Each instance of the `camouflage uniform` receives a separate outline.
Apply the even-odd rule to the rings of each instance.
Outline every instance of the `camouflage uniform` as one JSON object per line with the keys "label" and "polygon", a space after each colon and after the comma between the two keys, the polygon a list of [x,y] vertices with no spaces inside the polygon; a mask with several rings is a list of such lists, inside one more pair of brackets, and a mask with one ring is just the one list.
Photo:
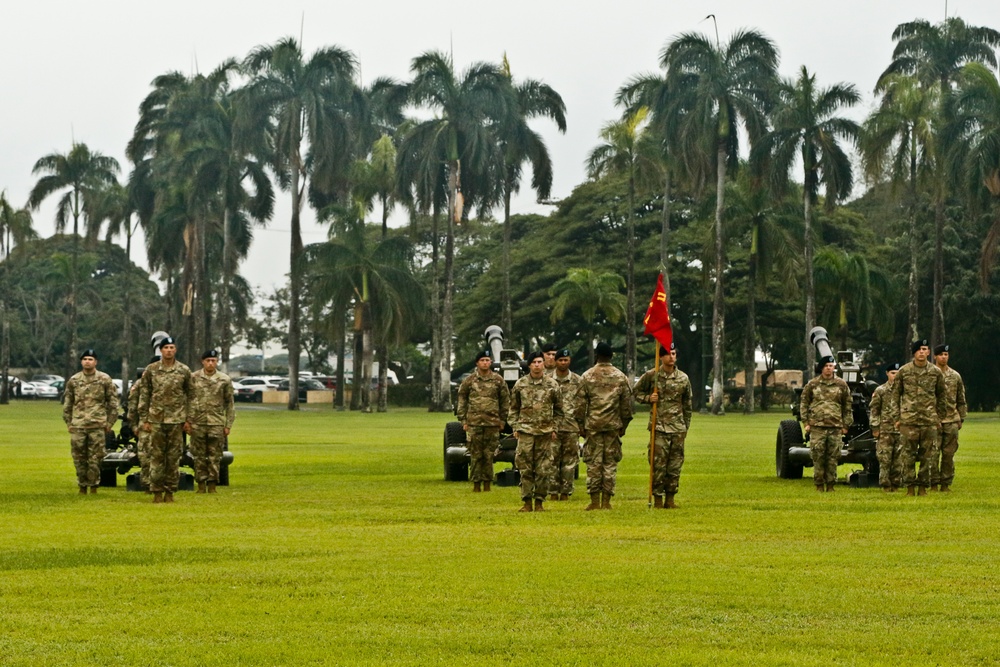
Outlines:
{"label": "camouflage uniform", "polygon": [[876,447],[876,453],[880,467],[879,482],[881,487],[893,489],[901,486],[902,478],[900,434],[894,423],[898,420],[898,415],[891,400],[889,400],[893,382],[889,380],[875,389],[869,406],[870,414],[870,427],[873,432],[878,431],[879,435]]}
{"label": "camouflage uniform", "polygon": [[[889,399],[898,416],[902,447],[901,458],[902,482],[906,487],[915,486],[929,487],[931,475],[931,464],[936,454],[940,423],[946,412],[946,386],[940,369],[928,361],[920,367],[913,362],[905,364],[897,374],[889,394]],[[915,463],[919,460],[920,466],[919,473],[915,473]]]}
{"label": "camouflage uniform", "polygon": [[967,415],[967,409],[964,384],[960,374],[950,367],[943,372],[946,389],[946,412],[942,420],[939,447],[931,463],[931,484],[949,486],[953,483],[954,476],[954,457],[959,445],[958,440],[959,430]]}
{"label": "camouflage uniform", "polygon": [[564,415],[557,423],[556,438],[552,445],[552,465],[553,475],[549,490],[553,494],[572,495],[574,491],[574,478],[579,460],[579,428],[573,416],[573,408],[580,385],[581,376],[568,370],[566,377],[560,377],[557,373],[552,376],[558,384],[561,392]]}
{"label": "camouflage uniform", "polygon": [[575,419],[585,438],[583,458],[587,466],[587,489],[590,494],[603,493],[613,497],[615,491],[617,464],[622,459],[621,439],[632,417],[632,398],[630,385],[626,376],[609,362],[598,362],[595,366],[583,373],[575,407]]}
{"label": "camouflage uniform", "polygon": [[140,483],[143,488],[148,489],[150,485],[149,446],[152,434],[142,429],[138,417],[138,406],[140,391],[140,384],[137,380],[131,386],[128,399],[128,419],[137,438],[137,453],[140,464]]}
{"label": "camouflage uniform", "polygon": [[165,492],[172,493],[177,490],[180,459],[183,453],[183,424],[187,421],[191,388],[191,371],[185,364],[175,360],[172,365],[166,367],[161,360],[148,365],[141,380],[138,412],[140,425],[147,423],[152,425],[149,448],[150,468],[150,486],[154,494]]}
{"label": "camouflage uniform", "polygon": [[804,423],[809,426],[810,450],[814,466],[814,482],[817,486],[834,484],[836,481],[838,461],[843,440],[843,432],[853,424],[853,415],[851,393],[847,383],[839,377],[826,379],[819,375],[808,382],[803,389],[800,404],[800,415]]}
{"label": "camouflage uniform", "polygon": [[544,375],[536,380],[529,375],[521,377],[511,390],[510,426],[518,437],[515,464],[520,473],[521,499],[527,501],[531,499],[544,500],[552,473],[552,444],[557,425],[564,416],[561,390],[555,379]]}
{"label": "camouflage uniform", "polygon": [[466,428],[467,446],[470,456],[470,476],[472,482],[492,482],[494,474],[493,469],[493,460],[494,452],[499,445],[499,431],[507,420],[510,404],[510,393],[503,377],[493,371],[481,376],[477,369],[462,382],[459,388],[456,415]]}
{"label": "camouflage uniform", "polygon": [[89,374],[82,371],[75,374],[66,382],[63,403],[63,419],[71,432],[71,450],[77,476],[78,484],[81,488],[98,487],[100,483],[100,465],[106,453],[106,435],[117,419],[118,396],[109,374],[97,370]]}
{"label": "camouflage uniform", "polygon": [[199,483],[214,482],[219,482],[219,469],[224,449],[226,430],[231,429],[235,418],[234,401],[232,382],[228,375],[218,371],[209,376],[203,369],[193,373],[191,377],[191,396],[188,419],[190,430],[190,449],[193,460],[196,478]]}
{"label": "camouflage uniform", "polygon": [[[654,439],[653,474],[653,495],[659,496],[678,493],[680,474],[684,459],[684,446],[692,415],[692,389],[688,376],[677,368],[668,373],[662,365],[658,373],[654,370],[647,371],[636,384],[634,391],[636,402],[651,403],[650,397],[654,392],[658,394],[656,421]],[[653,416],[651,411],[648,430],[653,430]],[[647,462],[649,456],[647,447]]]}

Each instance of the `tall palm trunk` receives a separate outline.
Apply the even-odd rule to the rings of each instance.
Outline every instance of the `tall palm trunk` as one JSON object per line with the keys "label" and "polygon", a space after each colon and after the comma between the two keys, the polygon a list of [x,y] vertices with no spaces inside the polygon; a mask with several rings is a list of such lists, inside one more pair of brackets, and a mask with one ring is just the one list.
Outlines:
{"label": "tall palm trunk", "polygon": [[345,397],[346,391],[345,374],[346,338],[347,334],[346,329],[346,313],[342,313],[339,317],[340,319],[337,336],[336,347],[337,362],[335,370],[335,376],[336,390],[334,403],[337,410],[342,412],[345,408]]}
{"label": "tall palm trunk", "polygon": [[379,366],[378,379],[377,412],[383,413],[387,411],[387,396],[388,374],[388,347],[384,343],[377,346],[376,352]]}
{"label": "tall palm trunk", "polygon": [[361,409],[367,413],[371,413],[371,394],[373,354],[374,350],[373,341],[373,326],[367,273],[363,273],[362,278],[362,302],[361,306],[362,328],[362,365],[361,388]]}
{"label": "tall palm trunk", "polygon": [[813,268],[814,251],[812,237],[812,213],[813,209],[810,182],[810,172],[807,168],[803,192],[804,230],[804,249],[806,289],[805,336],[805,351],[806,367],[804,371],[804,382],[812,377],[816,361],[814,345],[809,341],[809,333],[816,325],[815,282]]}
{"label": "tall palm trunk", "polygon": [[634,266],[635,262],[635,188],[634,165],[629,175],[628,197],[627,264],[626,325],[626,348],[625,373],[631,383],[635,378],[636,356],[636,333],[635,274]]}
{"label": "tall palm trunk", "polygon": [[712,414],[723,414],[723,394],[724,372],[723,358],[724,348],[725,307],[724,296],[724,249],[723,226],[724,193],[726,169],[726,146],[720,142],[717,152],[717,184],[715,219],[715,270],[716,278],[713,305],[712,340],[713,355]]}
{"label": "tall palm trunk", "polygon": [[510,251],[512,235],[510,215],[511,205],[511,195],[512,183],[510,178],[508,177],[504,193],[504,213],[502,259],[503,274],[502,295],[502,305],[501,324],[505,336],[509,339],[513,339],[512,320],[511,290],[510,283]]}
{"label": "tall palm trunk", "polygon": [[197,363],[201,353],[208,348],[207,305],[207,264],[206,237],[207,217],[203,214],[199,214],[197,222],[197,240],[195,286],[195,294],[193,314],[195,322],[195,339],[190,354],[191,364]]}
{"label": "tall palm trunk", "polygon": [[79,202],[79,190],[73,190],[73,232],[71,262],[71,271],[69,305],[68,360],[66,377],[70,377],[76,369],[77,359],[77,303],[78,279],[79,231],[79,217],[80,213]]}
{"label": "tall palm trunk", "polygon": [[446,223],[444,266],[444,280],[441,313],[441,356],[439,360],[439,381],[441,385],[441,412],[451,412],[451,368],[454,288],[455,219],[461,214],[458,193],[461,164],[457,159],[449,167],[449,212]]}
{"label": "tall palm trunk", "polygon": [[300,341],[300,304],[303,244],[301,233],[301,210],[306,182],[303,163],[298,144],[296,144],[292,162],[291,186],[292,202],[290,256],[289,319],[288,345],[289,387],[288,410],[299,410],[298,389],[299,359],[301,346]]}
{"label": "tall palm trunk", "polygon": [[744,377],[745,381],[743,414],[754,414],[754,389],[756,381],[756,365],[755,361],[756,335],[755,307],[756,303],[756,287],[759,237],[759,222],[755,219],[752,225],[752,233],[748,273],[747,296],[747,319],[744,340]]}
{"label": "tall palm trunk", "polygon": [[227,202],[224,206],[223,219],[223,250],[222,283],[221,314],[221,353],[220,366],[222,371],[228,374],[228,362],[230,358],[230,350],[232,341],[231,322],[231,304],[229,291],[230,287],[230,228],[230,214]]}
{"label": "tall palm trunk", "polygon": [[671,209],[670,205],[671,189],[671,177],[669,168],[665,169],[664,186],[664,199],[662,211],[662,219],[660,243],[660,270],[663,275],[663,283],[666,296],[666,303],[670,305],[670,289],[668,265],[668,254],[670,230],[670,223]]}
{"label": "tall palm trunk", "polygon": [[935,243],[933,277],[933,297],[931,343],[932,348],[937,345],[945,342],[945,327],[943,309],[943,238],[945,211],[945,193],[943,189],[943,185],[939,185],[935,203]]}
{"label": "tall palm trunk", "polygon": [[904,344],[903,354],[900,358],[906,359],[910,354],[910,344],[919,338],[918,327],[918,299],[919,295],[918,278],[919,267],[918,259],[917,220],[916,143],[915,133],[911,133],[910,154],[909,200],[908,204],[910,265],[908,284],[908,312],[907,339]]}
{"label": "tall palm trunk", "polygon": [[432,247],[431,266],[431,313],[432,317],[431,330],[430,381],[431,389],[430,412],[443,411],[440,407],[442,403],[440,375],[440,359],[443,354],[442,348],[441,319],[440,267],[439,260],[440,251],[439,222],[440,210],[436,202],[433,206],[431,242]]}
{"label": "tall palm trunk", "polygon": [[[131,374],[129,361],[131,322],[130,288],[131,284],[129,276],[131,265],[131,236],[132,232],[130,216],[127,216],[125,222],[126,244],[126,271],[123,296],[123,324],[121,346],[121,376],[123,397],[127,396],[127,391]],[[135,415],[129,415],[130,419],[134,419]]]}

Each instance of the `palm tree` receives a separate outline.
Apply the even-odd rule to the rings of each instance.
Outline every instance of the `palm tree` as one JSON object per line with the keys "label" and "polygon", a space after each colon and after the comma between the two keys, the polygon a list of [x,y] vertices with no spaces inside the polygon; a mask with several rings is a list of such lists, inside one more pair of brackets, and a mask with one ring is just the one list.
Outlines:
{"label": "palm tree", "polygon": [[555,297],[550,319],[554,323],[560,321],[569,310],[578,309],[588,326],[587,336],[588,366],[594,365],[594,346],[598,313],[602,314],[610,323],[617,323],[627,315],[627,300],[622,296],[620,290],[627,285],[620,275],[610,272],[598,274],[590,269],[575,268],[568,270],[566,276],[554,283],[549,291],[550,296]]}
{"label": "palm tree", "polygon": [[356,65],[355,55],[338,47],[324,47],[306,60],[298,43],[292,38],[284,38],[276,43],[255,48],[242,63],[245,71],[253,77],[246,89],[249,117],[264,121],[261,126],[271,129],[273,146],[272,166],[282,185],[291,191],[292,204],[291,221],[288,349],[290,390],[288,409],[298,410],[298,375],[300,350],[300,300],[303,270],[302,259],[301,212],[308,179],[319,180],[328,192],[339,181],[350,165],[354,139],[351,130],[358,116],[356,88],[353,82]]}
{"label": "palm tree", "polygon": [[92,151],[84,144],[75,142],[67,154],[55,153],[40,158],[34,166],[32,173],[41,176],[29,194],[29,206],[36,210],[44,200],[54,193],[65,190],[57,205],[56,230],[61,233],[65,230],[71,216],[73,227],[72,266],[69,272],[68,321],[68,347],[67,370],[73,369],[77,361],[77,312],[78,268],[80,220],[82,216],[85,222],[91,222],[86,214],[87,205],[102,189],[115,182],[120,169],[117,160]]}
{"label": "palm tree", "polygon": [[[948,149],[944,139],[949,133],[949,126],[953,121],[953,88],[963,66],[967,63],[978,62],[996,68],[998,62],[994,51],[1000,44],[1000,32],[991,28],[971,26],[958,17],[951,17],[936,25],[921,19],[898,25],[891,36],[896,43],[892,61],[880,77],[877,91],[895,74],[914,75],[926,89],[937,87],[938,107],[935,120],[936,130],[935,153],[943,158]],[[945,162],[942,158],[935,162],[933,191],[935,231],[934,269],[931,344],[936,345],[945,339],[943,304],[943,237],[946,201],[948,194],[948,173]]]}
{"label": "palm tree", "polygon": [[636,304],[634,266],[635,258],[635,198],[637,186],[657,179],[659,175],[658,156],[650,154],[649,144],[643,145],[643,135],[649,111],[645,106],[623,120],[609,123],[603,127],[600,136],[604,142],[591,151],[587,161],[588,177],[596,179],[608,174],[624,175],[627,180],[627,203],[626,312],[626,340],[625,373],[631,379],[635,377],[636,350]]}
{"label": "palm tree", "polygon": [[[803,170],[804,263],[806,300],[805,315],[805,337],[816,325],[816,309],[813,270],[814,239],[813,224],[813,207],[817,200],[820,186],[825,188],[827,209],[832,209],[837,200],[849,196],[853,187],[853,176],[851,162],[842,145],[844,141],[857,143],[859,127],[853,120],[835,115],[841,108],[855,105],[861,98],[853,85],[843,83],[818,90],[814,76],[803,65],[796,80],[784,80],[778,90],[779,102],[772,114],[773,129],[754,147],[755,161],[767,161],[775,189],[780,192],[784,190],[789,172],[797,162],[801,161]],[[815,362],[815,351],[811,343],[806,342],[806,375],[811,375]]]}
{"label": "palm tree", "polygon": [[3,279],[0,285],[0,345],[0,404],[5,405],[9,402],[8,374],[10,353],[9,324],[7,317],[7,299],[9,292],[8,278],[10,253],[14,244],[19,245],[37,236],[32,227],[32,219],[29,209],[15,209],[9,202],[6,196],[6,191],[0,191],[0,262],[4,267]]}
{"label": "palm tree", "polygon": [[869,266],[864,256],[828,247],[819,251],[816,256],[816,277],[817,292],[825,297],[825,306],[822,311],[824,321],[834,325],[841,335],[841,349],[848,349],[849,312],[853,315],[856,324],[863,327],[874,326],[881,336],[890,335],[892,328],[892,312],[891,283],[884,272]]}
{"label": "palm tree", "polygon": [[895,74],[885,78],[881,86],[882,97],[879,107],[869,115],[864,124],[859,141],[865,171],[869,178],[877,180],[887,177],[894,192],[905,186],[905,201],[909,223],[910,267],[908,281],[908,320],[905,350],[908,354],[910,342],[918,339],[918,317],[919,275],[917,218],[918,180],[931,169],[935,153],[933,119],[936,106],[936,89],[924,90],[916,79],[910,76]]}
{"label": "palm tree", "polygon": [[738,31],[724,47],[703,35],[685,33],[668,43],[661,53],[661,64],[667,71],[667,85],[680,96],[678,103],[686,112],[678,127],[681,145],[687,151],[715,156],[716,192],[715,223],[715,291],[713,299],[712,345],[713,351],[713,390],[712,412],[719,415],[722,411],[724,369],[723,365],[725,320],[724,299],[725,254],[723,224],[727,169],[736,169],[738,162],[739,136],[738,127],[741,120],[752,143],[765,134],[775,84],[778,55],[776,46],[762,34],[754,30]]}
{"label": "palm tree", "polygon": [[530,79],[516,84],[513,80],[506,54],[503,60],[503,72],[510,82],[513,101],[509,113],[496,129],[504,159],[503,190],[503,203],[504,207],[502,264],[503,274],[501,323],[506,336],[514,339],[511,301],[510,272],[511,223],[510,218],[512,196],[519,192],[524,163],[530,163],[532,170],[532,187],[539,202],[550,197],[553,176],[551,160],[543,138],[527,124],[532,118],[545,117],[552,119],[561,133],[566,132],[565,105],[560,95],[552,88],[546,84]]}

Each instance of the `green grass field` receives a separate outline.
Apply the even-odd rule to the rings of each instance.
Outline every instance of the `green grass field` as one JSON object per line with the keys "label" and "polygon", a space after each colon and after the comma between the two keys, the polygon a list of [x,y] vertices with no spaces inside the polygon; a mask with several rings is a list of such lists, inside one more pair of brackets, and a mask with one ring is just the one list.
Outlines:
{"label": "green grass field", "polygon": [[78,497],[67,438],[56,403],[17,403],[0,407],[0,664],[7,665],[381,665],[385,664],[660,665],[992,665],[1000,661],[1000,422],[995,415],[974,415],[962,431],[954,493],[917,498],[840,486],[834,494],[816,494],[809,477],[793,482],[774,478],[774,437],[782,414],[693,418],[677,511],[649,510],[646,503],[645,414],[628,433],[613,512],[584,512],[586,493],[581,484],[570,503],[547,503],[547,513],[521,514],[515,488],[473,495],[469,484],[443,482],[441,441],[446,416],[411,409],[368,415],[312,408],[298,412],[241,406],[233,435],[232,485],[213,496],[179,493],[175,505],[153,505],[147,495],[105,488],[95,497]]}

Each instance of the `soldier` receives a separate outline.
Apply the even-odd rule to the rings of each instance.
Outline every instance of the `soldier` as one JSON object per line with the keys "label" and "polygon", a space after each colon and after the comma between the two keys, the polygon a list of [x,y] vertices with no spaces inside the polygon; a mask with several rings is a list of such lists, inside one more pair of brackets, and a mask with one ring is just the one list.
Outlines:
{"label": "soldier", "polygon": [[870,403],[870,426],[873,437],[877,439],[876,452],[880,467],[879,483],[884,492],[894,492],[901,486],[900,436],[895,424],[898,415],[894,413],[892,403],[888,397],[900,366],[899,362],[886,366],[887,381],[874,390]]}
{"label": "soldier", "polygon": [[[127,416],[137,439],[137,453],[140,464],[140,486],[144,492],[151,494],[149,474],[149,446],[151,434],[140,427],[138,419],[138,406],[140,391],[140,381],[143,376],[145,368],[137,371],[136,380],[130,388],[128,398]],[[155,363],[158,359],[154,357],[151,363]]]}
{"label": "soldier", "polygon": [[946,412],[942,422],[938,451],[932,459],[931,468],[931,491],[937,490],[940,483],[940,492],[949,492],[954,478],[954,457],[959,445],[958,436],[967,413],[964,383],[960,374],[949,366],[950,345],[937,345],[934,350],[934,363],[942,372],[946,387]]}
{"label": "soldier", "polygon": [[[894,381],[889,397],[896,415],[896,427],[900,431],[902,449],[901,453],[902,481],[907,487],[907,496],[913,496],[915,486],[919,486],[918,495],[926,495],[931,473],[930,467],[936,453],[941,421],[946,414],[946,386],[942,372],[935,365],[927,362],[930,350],[927,340],[923,339],[912,343],[913,359],[899,370]],[[915,473],[915,463],[919,459],[919,473]]]}
{"label": "soldier", "polygon": [[176,344],[172,337],[165,337],[160,344],[161,360],[147,366],[140,382],[140,394],[138,408],[138,420],[142,429],[151,434],[149,447],[150,469],[150,482],[154,503],[174,502],[173,494],[177,489],[179,474],[179,464],[183,451],[183,430],[188,417],[191,392],[191,371],[186,365],[176,360]]}
{"label": "soldier", "polygon": [[817,375],[804,386],[801,397],[800,414],[810,441],[810,450],[814,466],[814,483],[818,492],[833,492],[836,480],[837,466],[843,438],[853,422],[852,402],[850,389],[844,380],[835,376],[836,361],[831,355],[820,358],[816,366]]}
{"label": "soldier", "polygon": [[543,345],[541,350],[543,355],[544,367],[544,374],[548,376],[554,376],[556,369],[556,361],[558,346],[552,343],[548,343]]}
{"label": "soldier", "polygon": [[219,478],[219,469],[224,449],[225,439],[230,433],[235,417],[232,381],[228,375],[218,371],[218,352],[214,348],[202,354],[202,369],[192,374],[191,381],[192,388],[190,406],[185,430],[190,436],[190,446],[198,487],[197,493],[215,493]]}
{"label": "soldier", "polygon": [[600,341],[595,348],[596,365],[582,375],[575,408],[575,417],[581,434],[585,439],[583,458],[587,466],[587,487],[591,500],[585,510],[611,509],[610,500],[615,493],[617,465],[622,457],[621,441],[632,418],[632,398],[630,384],[624,373],[611,365],[612,349],[609,344]]}
{"label": "soldier", "polygon": [[553,376],[560,388],[564,415],[557,424],[556,439],[552,446],[552,465],[553,475],[549,490],[551,500],[569,500],[574,490],[574,477],[579,461],[579,429],[573,416],[573,409],[580,384],[581,377],[570,370],[571,358],[569,349],[563,349],[556,352],[556,371]]}
{"label": "soldier", "polygon": [[529,374],[518,379],[511,391],[510,424],[518,443],[514,461],[520,473],[520,490],[524,504],[519,512],[544,511],[543,505],[552,471],[552,446],[556,436],[556,427],[564,414],[560,388],[555,380],[545,374],[543,352],[537,351],[528,355]]}
{"label": "soldier", "polygon": [[459,388],[456,415],[466,433],[468,450],[470,454],[470,474],[474,492],[490,491],[493,478],[493,453],[499,446],[499,432],[507,420],[510,403],[510,394],[506,383],[501,376],[491,370],[492,354],[488,348],[478,353],[475,371],[462,382]]}
{"label": "soldier", "polygon": [[[636,384],[634,392],[636,401],[657,405],[654,441],[653,480],[654,508],[678,508],[673,499],[679,488],[679,478],[684,459],[684,446],[692,415],[692,388],[688,376],[676,367],[677,354],[675,345],[671,343],[669,352],[661,347],[660,368],[658,373],[653,369],[646,372]],[[652,411],[648,430],[654,430]]]}
{"label": "soldier", "polygon": [[106,452],[106,434],[110,431],[117,418],[118,397],[116,389],[109,375],[96,369],[97,359],[94,349],[86,349],[80,356],[82,371],[75,374],[66,382],[63,403],[63,418],[71,437],[71,451],[76,471],[80,495],[86,495],[89,486],[91,494],[96,494],[100,483],[100,464]]}

